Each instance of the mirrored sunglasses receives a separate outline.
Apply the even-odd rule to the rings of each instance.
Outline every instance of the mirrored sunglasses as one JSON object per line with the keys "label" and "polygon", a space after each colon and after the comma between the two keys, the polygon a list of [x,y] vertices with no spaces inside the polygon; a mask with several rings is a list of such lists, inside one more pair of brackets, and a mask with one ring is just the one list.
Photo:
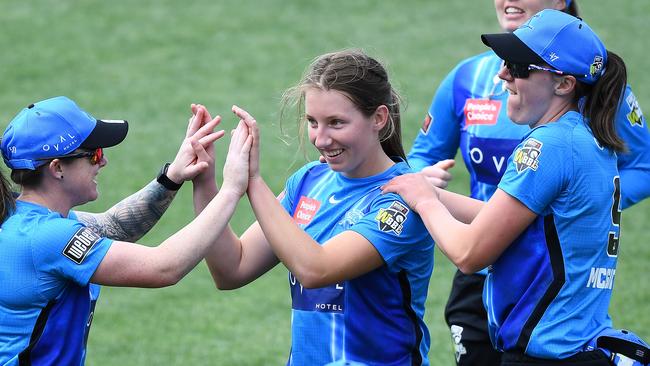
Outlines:
{"label": "mirrored sunglasses", "polygon": [[104,156],[102,148],[96,148],[95,150],[70,154],[58,157],[54,157],[45,159],[39,159],[42,160],[63,159],[67,159],[82,158],[89,157],[92,165],[96,165],[100,163]]}

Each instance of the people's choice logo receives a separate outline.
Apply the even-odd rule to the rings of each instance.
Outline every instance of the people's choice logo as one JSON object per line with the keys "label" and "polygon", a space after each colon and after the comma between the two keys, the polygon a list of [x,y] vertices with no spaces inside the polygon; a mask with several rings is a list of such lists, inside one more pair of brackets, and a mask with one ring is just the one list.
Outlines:
{"label": "people's choice logo", "polygon": [[320,201],[304,196],[303,195],[300,199],[297,207],[293,217],[295,222],[299,224],[306,225],[310,223],[313,219],[321,204]]}

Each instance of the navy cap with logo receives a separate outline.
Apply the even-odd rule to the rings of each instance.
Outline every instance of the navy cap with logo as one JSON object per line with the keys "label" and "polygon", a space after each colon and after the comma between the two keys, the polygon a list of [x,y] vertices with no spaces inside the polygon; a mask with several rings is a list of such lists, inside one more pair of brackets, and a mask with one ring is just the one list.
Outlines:
{"label": "navy cap with logo", "polygon": [[8,167],[12,169],[28,169],[33,170],[45,163],[48,159],[65,156],[80,148],[94,149],[115,146],[124,140],[128,131],[128,123],[124,120],[100,120],[93,117],[82,109],[72,100],[64,96],[60,96],[41,101],[30,105],[17,114],[6,128],[2,137],[1,148],[3,158]]}
{"label": "navy cap with logo", "polygon": [[551,9],[545,9],[536,14],[512,33],[485,34],[481,36],[483,43],[492,48],[499,57],[508,62],[524,64],[535,64],[546,63],[555,69],[574,76],[578,80],[588,84],[594,84],[604,72],[607,64],[607,51],[603,43],[588,25],[581,19],[560,11]]}

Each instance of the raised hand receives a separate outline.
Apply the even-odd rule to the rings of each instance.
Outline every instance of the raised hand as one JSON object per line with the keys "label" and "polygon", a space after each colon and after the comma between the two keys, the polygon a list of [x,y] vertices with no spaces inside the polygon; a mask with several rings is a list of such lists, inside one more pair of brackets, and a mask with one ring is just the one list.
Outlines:
{"label": "raised hand", "polygon": [[447,187],[449,182],[452,178],[452,174],[447,171],[455,165],[455,161],[452,159],[445,159],[447,160],[442,160],[431,166],[426,167],[420,171],[434,187],[442,188],[443,189]]}
{"label": "raised hand", "polygon": [[234,191],[238,196],[242,196],[246,191],[248,185],[249,173],[249,156],[253,142],[253,136],[249,133],[249,129],[243,121],[240,121],[236,129],[232,133],[231,140],[225,164],[223,170],[223,182],[222,191],[229,190]]}
{"label": "raised hand", "polygon": [[185,138],[181,144],[176,156],[169,168],[167,174],[171,180],[178,183],[193,179],[203,172],[211,171],[214,178],[214,148],[213,143],[224,135],[224,130],[214,131],[215,127],[220,123],[222,117],[218,116],[212,119],[204,106],[192,103],[191,107],[193,115],[189,120]]}
{"label": "raised hand", "polygon": [[435,187],[431,185],[426,176],[421,173],[412,173],[399,176],[392,179],[382,187],[382,193],[386,193],[391,192],[399,194],[414,211],[418,212],[417,204],[430,200],[439,200],[438,194]]}
{"label": "raised hand", "polygon": [[259,163],[259,156],[260,140],[259,129],[256,120],[245,110],[233,104],[232,110],[234,114],[240,118],[240,122],[244,122],[247,127],[249,132],[253,139],[250,153],[249,172],[249,179],[253,179],[260,176]]}

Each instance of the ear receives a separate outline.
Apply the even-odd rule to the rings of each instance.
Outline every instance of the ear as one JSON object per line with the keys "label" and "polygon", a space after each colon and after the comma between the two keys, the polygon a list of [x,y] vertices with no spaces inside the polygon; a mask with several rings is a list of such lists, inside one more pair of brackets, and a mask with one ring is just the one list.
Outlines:
{"label": "ear", "polygon": [[552,8],[556,10],[563,11],[567,8],[567,4],[566,0],[556,0],[552,6]]}
{"label": "ear", "polygon": [[381,131],[385,127],[388,122],[389,118],[389,111],[386,105],[380,105],[375,111],[372,117],[373,125],[373,129],[376,131]]}
{"label": "ear", "polygon": [[563,76],[559,76],[557,79],[558,81],[555,86],[554,93],[559,96],[565,96],[570,94],[575,93],[576,85],[577,81],[575,77],[571,75],[567,75]]}
{"label": "ear", "polygon": [[58,180],[63,176],[63,167],[62,163],[60,159],[54,159],[47,164],[47,168],[44,170],[45,174],[46,174],[55,179]]}

